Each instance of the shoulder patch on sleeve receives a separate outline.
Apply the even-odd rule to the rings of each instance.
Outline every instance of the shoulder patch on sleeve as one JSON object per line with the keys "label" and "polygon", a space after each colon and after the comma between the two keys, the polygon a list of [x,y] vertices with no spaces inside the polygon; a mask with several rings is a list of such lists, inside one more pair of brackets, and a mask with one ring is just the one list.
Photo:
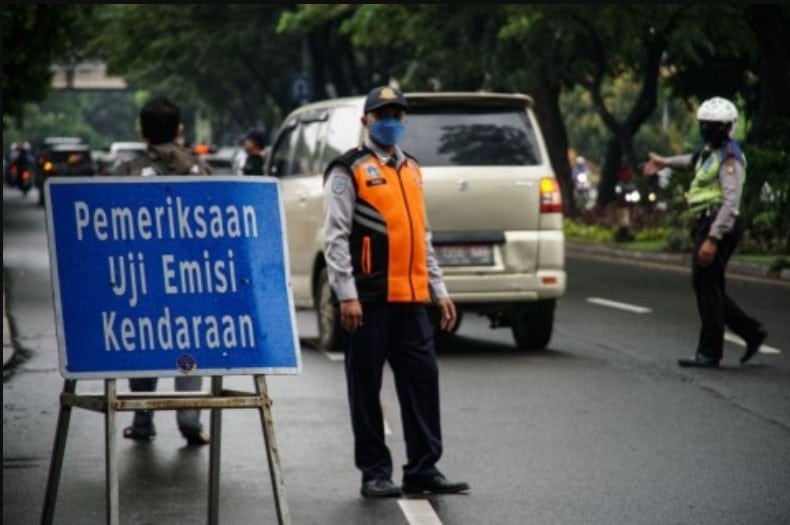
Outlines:
{"label": "shoulder patch on sleeve", "polygon": [[331,188],[334,193],[339,195],[345,192],[347,188],[347,184],[348,178],[341,176],[334,176],[331,181]]}

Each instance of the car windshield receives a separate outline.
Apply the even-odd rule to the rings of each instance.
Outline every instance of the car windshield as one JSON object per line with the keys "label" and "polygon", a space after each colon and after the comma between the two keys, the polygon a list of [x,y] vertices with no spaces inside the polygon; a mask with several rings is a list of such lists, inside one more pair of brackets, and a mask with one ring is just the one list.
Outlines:
{"label": "car windshield", "polygon": [[541,163],[540,154],[533,128],[523,107],[492,107],[474,108],[467,106],[442,106],[438,107],[413,107],[409,113],[402,145],[403,149],[414,156],[424,166],[470,166],[535,165]]}

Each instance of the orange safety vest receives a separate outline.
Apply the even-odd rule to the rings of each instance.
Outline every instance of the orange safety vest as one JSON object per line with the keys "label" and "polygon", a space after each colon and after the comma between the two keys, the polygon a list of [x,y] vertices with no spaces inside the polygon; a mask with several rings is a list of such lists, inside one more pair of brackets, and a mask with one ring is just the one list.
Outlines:
{"label": "orange safety vest", "polygon": [[421,170],[416,161],[408,155],[399,168],[381,163],[379,157],[366,148],[361,146],[345,153],[327,167],[326,174],[337,164],[345,166],[351,174],[356,194],[356,198],[349,241],[354,276],[360,301],[415,302],[426,302],[430,300],[425,241],[426,221],[424,210]]}

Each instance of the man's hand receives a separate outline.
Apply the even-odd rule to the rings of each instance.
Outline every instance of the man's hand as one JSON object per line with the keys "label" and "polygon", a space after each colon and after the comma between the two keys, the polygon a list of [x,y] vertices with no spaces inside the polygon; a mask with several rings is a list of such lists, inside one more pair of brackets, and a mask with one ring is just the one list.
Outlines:
{"label": "man's hand", "polygon": [[666,166],[666,159],[663,157],[653,152],[649,152],[649,160],[644,164],[642,172],[643,175],[648,176],[654,175],[661,169]]}
{"label": "man's hand", "polygon": [[345,300],[340,303],[341,327],[349,333],[353,333],[357,331],[358,327],[362,325],[362,305],[358,300],[354,299],[350,300]]}
{"label": "man's hand", "polygon": [[701,245],[698,251],[697,255],[698,261],[700,266],[706,266],[710,265],[713,261],[716,255],[717,251],[717,244],[710,239],[706,239]]}
{"label": "man's hand", "polygon": [[457,312],[454,304],[450,298],[443,298],[436,300],[441,314],[440,325],[440,329],[447,332],[451,332],[455,326],[457,319]]}

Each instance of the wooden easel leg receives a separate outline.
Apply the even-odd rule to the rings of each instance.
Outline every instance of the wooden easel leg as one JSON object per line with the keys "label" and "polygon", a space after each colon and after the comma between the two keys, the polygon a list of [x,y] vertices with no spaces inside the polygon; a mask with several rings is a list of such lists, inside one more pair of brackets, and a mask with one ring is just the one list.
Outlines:
{"label": "wooden easel leg", "polygon": [[115,406],[117,399],[117,385],[115,379],[105,379],[105,440],[106,492],[106,521],[108,525],[119,525],[120,521],[119,496],[119,483],[117,465],[116,429],[117,413]]}
{"label": "wooden easel leg", "polygon": [[271,408],[271,401],[268,395],[266,383],[264,374],[254,376],[257,394],[261,399],[260,414],[267,454],[268,463],[276,507],[279,525],[290,525],[291,522],[285,494],[284,480],[282,476],[278,449],[275,438]]}
{"label": "wooden easel leg", "polygon": [[[217,525],[219,522],[219,491],[220,469],[221,443],[221,408],[212,408],[211,410],[209,483],[209,492],[208,521],[209,525]],[[222,396],[222,376],[212,376],[211,389],[213,396],[218,398]]]}
{"label": "wooden easel leg", "polygon": [[[54,518],[54,512],[65,449],[72,408],[71,404],[65,404],[61,397],[59,414],[56,429],[56,433],[50,465],[44,503],[44,507],[41,520],[41,525],[48,525],[52,523]],[[76,380],[64,380],[63,394],[73,394],[76,390]]]}

